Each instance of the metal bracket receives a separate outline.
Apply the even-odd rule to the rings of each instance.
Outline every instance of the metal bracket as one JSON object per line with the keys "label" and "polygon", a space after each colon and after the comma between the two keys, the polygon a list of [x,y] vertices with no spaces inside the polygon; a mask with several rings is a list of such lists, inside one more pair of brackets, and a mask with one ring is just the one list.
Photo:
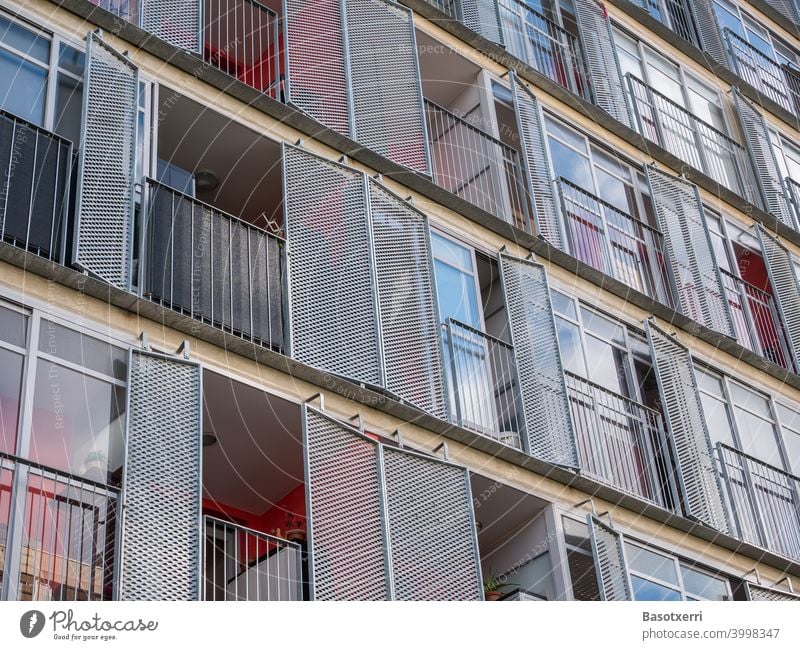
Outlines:
{"label": "metal bracket", "polygon": [[397,441],[398,445],[400,448],[404,448],[404,441],[401,433],[399,429],[397,429],[391,434]]}
{"label": "metal bracket", "polygon": [[348,422],[352,423],[355,421],[357,421],[358,430],[362,433],[364,433],[364,424],[362,416],[360,412],[348,418]]}
{"label": "metal bracket", "polygon": [[149,342],[149,336],[146,331],[142,330],[137,338],[140,342],[141,350],[149,351],[150,347]]}
{"label": "metal bracket", "polygon": [[181,355],[182,353],[184,359],[190,359],[190,343],[188,339],[184,339],[176,351],[176,355]]}
{"label": "metal bracket", "polygon": [[339,165],[340,164],[349,166],[348,157],[348,156],[343,154],[338,160]]}
{"label": "metal bracket", "polygon": [[302,138],[298,138],[295,142],[294,144],[295,146],[300,148],[304,148],[304,142]]}
{"label": "metal bracket", "polygon": [[439,450],[443,450],[443,457],[445,461],[449,461],[449,453],[448,446],[446,442],[442,442],[437,446],[433,449],[432,453],[436,454]]}
{"label": "metal bracket", "polygon": [[303,403],[307,405],[314,401],[318,399],[319,401],[319,406],[321,410],[324,410],[324,396],[321,392],[317,392],[311,396],[306,399]]}

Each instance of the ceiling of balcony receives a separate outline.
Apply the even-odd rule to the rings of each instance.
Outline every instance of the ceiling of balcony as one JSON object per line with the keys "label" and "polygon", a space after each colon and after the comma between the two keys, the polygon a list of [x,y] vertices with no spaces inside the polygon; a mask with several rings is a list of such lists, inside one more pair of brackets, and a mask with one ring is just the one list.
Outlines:
{"label": "ceiling of balcony", "polygon": [[[446,108],[456,108],[463,112],[469,110],[473,106],[452,106],[461,95],[474,93],[475,83],[480,67],[474,64],[426,34],[417,30],[416,35],[421,77],[424,96],[434,102]],[[474,103],[474,99],[470,97],[470,103]]]}

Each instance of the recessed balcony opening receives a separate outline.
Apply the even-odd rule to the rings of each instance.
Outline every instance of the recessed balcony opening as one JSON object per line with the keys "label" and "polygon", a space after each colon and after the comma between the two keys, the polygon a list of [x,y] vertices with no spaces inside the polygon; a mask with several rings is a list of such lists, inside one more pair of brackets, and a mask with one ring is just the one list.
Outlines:
{"label": "recessed balcony opening", "polygon": [[304,599],[303,567],[306,545],[306,512],[300,408],[292,403],[206,369],[204,373],[203,522],[204,529],[203,556],[203,599],[215,601],[292,601]]}
{"label": "recessed balcony opening", "polygon": [[472,473],[470,478],[486,600],[555,600],[557,596],[554,575],[558,568],[551,563],[550,542],[554,536],[548,535],[546,511],[550,503],[480,474]]}

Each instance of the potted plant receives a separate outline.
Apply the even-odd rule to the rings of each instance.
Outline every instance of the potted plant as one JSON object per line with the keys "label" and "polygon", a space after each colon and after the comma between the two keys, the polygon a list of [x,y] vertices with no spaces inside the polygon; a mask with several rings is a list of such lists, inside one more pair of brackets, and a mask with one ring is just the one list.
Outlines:
{"label": "potted plant", "polygon": [[490,567],[488,576],[484,580],[484,596],[486,601],[497,601],[501,599],[504,594],[502,589],[506,587],[519,586],[512,583],[509,583],[493,572]]}
{"label": "potted plant", "polygon": [[286,539],[295,542],[304,542],[306,539],[306,532],[304,519],[292,513],[287,513],[286,522],[285,526],[286,530]]}

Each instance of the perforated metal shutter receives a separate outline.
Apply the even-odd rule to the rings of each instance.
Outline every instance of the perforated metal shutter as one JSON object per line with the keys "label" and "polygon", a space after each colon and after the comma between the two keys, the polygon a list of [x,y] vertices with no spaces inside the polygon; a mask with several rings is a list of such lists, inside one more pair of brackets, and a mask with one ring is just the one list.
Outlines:
{"label": "perforated metal shutter", "polygon": [[589,528],[595,567],[601,600],[608,601],[629,601],[633,600],[632,588],[625,558],[624,543],[621,535],[615,530],[601,521],[591,513],[587,518],[587,524]]}
{"label": "perforated metal shutter", "polygon": [[196,363],[132,349],[129,358],[127,411],[126,450],[123,480],[119,598],[123,600],[196,600],[199,596],[200,573],[201,464],[202,414],[201,366]]}
{"label": "perforated metal shutter", "polygon": [[491,41],[500,44],[504,43],[501,26],[499,6],[497,0],[462,0],[458,3],[460,12],[459,19],[470,29]]}
{"label": "perforated metal shutter", "polygon": [[373,282],[372,241],[369,227],[367,186],[363,175],[346,167],[329,162],[294,147],[283,145],[283,172],[286,191],[284,204],[287,235],[291,332],[291,356],[300,361],[342,376],[374,385],[382,385],[375,287]]}
{"label": "perforated metal shutter", "polygon": [[749,583],[745,583],[746,585],[748,600],[753,601],[770,601],[775,602],[786,601],[790,602],[795,601],[800,601],[800,594],[797,594],[775,589],[763,587],[762,586]]}
{"label": "perforated metal shutter", "polygon": [[[141,5],[141,24],[142,28],[174,46],[195,53],[200,53],[201,5],[201,0],[142,0]],[[242,24],[241,29],[246,28]]]}
{"label": "perforated metal shutter", "polygon": [[500,253],[499,260],[502,283],[508,312],[512,342],[519,380],[526,425],[528,450],[531,455],[554,464],[572,467],[578,467],[577,450],[548,284],[544,266]]}
{"label": "perforated metal shutter", "polygon": [[769,0],[768,4],[771,6],[790,20],[796,23],[800,23],[800,11],[793,0]]}
{"label": "perforated metal shutter", "polygon": [[622,75],[613,40],[611,25],[604,5],[596,0],[574,0],[577,23],[591,79],[596,104],[618,121],[627,126],[632,126]]}
{"label": "perforated metal shutter", "polygon": [[381,600],[389,598],[389,573],[386,555],[387,541],[384,528],[378,452],[378,444],[347,426],[304,404],[302,414],[306,468],[307,508],[309,532],[311,595],[314,600]]}
{"label": "perforated metal shutter", "polygon": [[774,153],[765,121],[756,108],[742,96],[734,86],[732,92],[740,125],[745,137],[750,158],[755,171],[755,176],[765,205],[768,211],[786,225],[793,229],[797,228],[791,203],[784,187],[783,179]]}
{"label": "perforated metal shutter", "polygon": [[412,14],[409,9],[387,0],[347,0],[347,27],[353,103],[354,137],[360,143],[402,165],[425,174],[429,173],[425,119]]}
{"label": "perforated metal shutter", "polygon": [[138,92],[138,70],[132,63],[105,44],[96,33],[87,35],[87,49],[77,203],[77,217],[74,262],[117,288],[128,289],[131,281],[130,274],[132,250],[134,172]]}
{"label": "perforated metal shutter", "polygon": [[326,126],[344,135],[351,136],[349,77],[345,61],[344,22],[341,10],[341,0],[284,0],[285,40],[285,53],[288,71],[288,98],[292,104]]}
{"label": "perforated metal shutter", "polygon": [[694,0],[693,9],[702,44],[702,49],[710,55],[717,62],[723,65],[728,66],[727,50],[723,40],[722,34],[715,13],[713,0]]}
{"label": "perforated metal shutter", "polygon": [[765,231],[761,226],[756,226],[771,285],[773,289],[781,321],[786,331],[795,367],[800,367],[798,356],[800,349],[800,287],[795,266],[791,254],[774,238]]}
{"label": "perforated metal shutter", "polygon": [[712,446],[697,386],[696,378],[690,353],[672,337],[648,321],[646,328],[666,422],[672,445],[686,514],[722,532],[727,532],[728,525],[719,476],[714,459]]}
{"label": "perforated metal shutter", "polygon": [[702,203],[695,185],[646,165],[645,169],[660,228],[664,235],[671,269],[682,313],[707,327],[732,337],[734,332],[728,304],[706,224]]}
{"label": "perforated metal shutter", "polygon": [[433,276],[427,217],[370,179],[370,198],[382,340],[383,344],[386,387],[405,400],[443,419],[447,418],[442,364],[441,335]]}
{"label": "perforated metal shutter", "polygon": [[528,184],[528,190],[534,206],[534,216],[537,233],[561,250],[565,250],[565,243],[559,219],[559,214],[553,191],[553,173],[550,166],[544,126],[538,102],[534,96],[516,77],[512,70],[509,74],[518,129],[521,139],[521,152]]}
{"label": "perforated metal shutter", "polygon": [[483,592],[469,477],[466,469],[412,452],[390,447],[383,447],[387,516],[391,553],[394,596],[396,600],[482,600]]}

